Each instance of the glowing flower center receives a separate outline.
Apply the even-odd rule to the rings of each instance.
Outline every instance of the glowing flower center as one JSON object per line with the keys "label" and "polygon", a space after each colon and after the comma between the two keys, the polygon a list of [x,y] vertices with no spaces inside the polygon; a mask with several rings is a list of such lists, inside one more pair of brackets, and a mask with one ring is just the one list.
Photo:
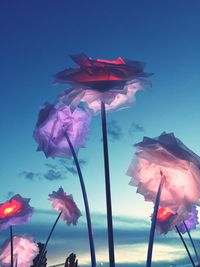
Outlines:
{"label": "glowing flower center", "polygon": [[13,210],[17,207],[14,205],[11,207],[6,208],[4,211],[3,211],[5,215],[11,213],[13,211],[15,211]]}
{"label": "glowing flower center", "polygon": [[0,219],[2,219],[16,214],[21,210],[23,203],[17,200],[13,199],[13,200],[5,202],[4,204],[0,205]]}
{"label": "glowing flower center", "polygon": [[157,220],[161,222],[162,222],[168,219],[172,214],[173,213],[169,212],[166,208],[159,208],[157,215]]}

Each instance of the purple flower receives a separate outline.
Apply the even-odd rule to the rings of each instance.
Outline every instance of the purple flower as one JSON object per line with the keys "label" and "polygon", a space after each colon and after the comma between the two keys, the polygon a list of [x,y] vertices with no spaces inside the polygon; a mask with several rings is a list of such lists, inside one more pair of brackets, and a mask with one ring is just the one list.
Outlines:
{"label": "purple flower", "polygon": [[51,194],[49,194],[49,199],[52,203],[53,210],[54,210],[61,212],[62,210],[61,218],[69,225],[71,224],[76,225],[79,218],[82,215],[76,204],[73,199],[72,195],[66,195],[66,194],[61,186],[56,193],[56,191],[51,192],[53,193]]}
{"label": "purple flower", "polygon": [[45,153],[46,157],[71,157],[71,151],[65,136],[66,133],[69,137],[70,141],[72,142],[73,146],[76,151],[81,147],[83,147],[86,141],[90,119],[91,118],[89,114],[81,109],[78,108],[72,113],[69,107],[61,103],[54,105],[46,103],[40,111],[38,119],[33,135],[34,138],[38,144],[38,150],[41,150]]}
{"label": "purple flower", "polygon": [[[14,236],[13,239],[13,255],[14,263],[15,266],[24,267],[29,267],[32,263],[33,260],[37,255],[39,251],[37,243],[34,242],[32,237],[25,235],[21,235],[23,236]],[[0,253],[0,265],[3,267],[9,267],[11,263],[10,246],[10,240],[7,240],[3,245],[1,250]]]}
{"label": "purple flower", "polygon": [[143,195],[146,201],[153,201],[154,203],[157,193],[158,187],[163,176],[165,178],[160,200],[160,206],[167,208],[170,212],[180,214],[191,211],[192,205],[194,203],[200,198],[200,158],[183,144],[179,139],[175,137],[173,133],[168,134],[164,133],[156,138],[152,138],[144,137],[142,142],[135,145],[136,149],[136,156],[129,167],[127,174],[132,177],[129,185],[137,186],[137,192]]}
{"label": "purple flower", "polygon": [[[196,206],[192,206],[192,208],[191,212],[189,212],[185,220],[184,221],[189,231],[190,230],[195,229],[197,224],[199,223],[198,220],[198,212]],[[178,230],[183,234],[187,232],[186,228],[183,222],[182,222],[178,224],[177,223]]]}
{"label": "purple flower", "polygon": [[135,101],[135,93],[145,85],[150,84],[150,83],[140,78],[151,76],[143,71],[145,64],[138,61],[126,60],[120,57],[115,61],[97,59],[95,60],[88,57],[82,53],[81,54],[70,56],[77,64],[77,68],[69,68],[56,74],[55,77],[55,82],[64,83],[69,83],[73,85],[73,88],[64,92],[61,96],[61,100],[70,105],[72,109],[79,105],[80,102],[83,102],[87,108],[96,114],[100,111],[101,106],[101,102],[105,103],[106,109],[108,111],[128,107],[131,103]]}
{"label": "purple flower", "polygon": [[0,230],[8,229],[11,225],[15,225],[27,223],[31,218],[34,211],[34,210],[29,204],[30,199],[28,198],[23,198],[18,194],[14,196],[10,199],[10,200],[0,204]]}

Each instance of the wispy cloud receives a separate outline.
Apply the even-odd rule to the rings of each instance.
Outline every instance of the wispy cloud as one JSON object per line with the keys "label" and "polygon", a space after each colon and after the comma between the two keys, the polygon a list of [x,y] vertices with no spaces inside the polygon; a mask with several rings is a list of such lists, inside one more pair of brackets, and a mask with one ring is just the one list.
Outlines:
{"label": "wispy cloud", "polygon": [[51,169],[52,169],[56,170],[58,167],[56,164],[46,163],[45,166]]}
{"label": "wispy cloud", "polygon": [[[72,174],[72,175],[76,175],[77,173],[77,172],[74,161],[73,159],[64,160],[62,159],[60,160],[59,161],[59,165],[60,163],[62,167],[63,166],[67,171],[68,172]],[[79,160],[79,164],[82,169],[87,163],[88,162],[84,159],[79,159],[78,162]]]}
{"label": "wispy cloud", "polygon": [[[32,181],[38,180],[41,179],[45,179],[49,181],[60,180],[66,179],[68,174],[75,175],[77,174],[76,167],[73,159],[69,159],[63,160],[65,159],[60,159],[55,161],[55,164],[49,163],[45,163],[45,165],[48,169],[46,172],[40,173],[32,171],[23,171],[18,175],[26,179]],[[79,163],[82,169],[87,163],[87,160],[83,159],[79,159]]]}
{"label": "wispy cloud", "polygon": [[129,128],[128,132],[130,136],[132,136],[136,133],[144,133],[145,131],[144,127],[139,124],[135,122],[132,122]]}
{"label": "wispy cloud", "polygon": [[63,174],[63,173],[59,171],[55,171],[54,169],[51,169],[47,171],[43,176],[44,178],[50,181],[58,180],[62,180],[66,178]]}
{"label": "wispy cloud", "polygon": [[19,176],[21,176],[26,179],[29,180],[33,181],[33,180],[37,179],[41,179],[41,176],[43,176],[39,173],[34,172],[30,171],[24,171],[20,173]]}
{"label": "wispy cloud", "polygon": [[108,135],[112,142],[113,141],[118,141],[122,139],[123,135],[122,130],[117,121],[115,120],[110,120],[112,121],[108,121],[107,126],[107,131]]}

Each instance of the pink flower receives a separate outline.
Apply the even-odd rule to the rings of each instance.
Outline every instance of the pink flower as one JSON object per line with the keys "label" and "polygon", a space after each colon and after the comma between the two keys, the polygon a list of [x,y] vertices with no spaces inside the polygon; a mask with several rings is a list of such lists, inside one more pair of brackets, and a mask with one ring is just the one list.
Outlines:
{"label": "pink flower", "polygon": [[78,64],[77,68],[69,68],[56,74],[55,77],[55,81],[61,83],[69,83],[73,85],[73,89],[67,90],[61,94],[61,100],[63,101],[73,109],[81,102],[83,102],[87,108],[95,114],[99,113],[102,101],[105,105],[107,111],[114,110],[127,107],[135,101],[135,93],[145,85],[150,84],[150,83],[140,78],[151,76],[143,71],[145,63],[137,61],[127,60],[120,57],[116,60],[110,61],[111,60],[91,59],[82,53],[80,54],[71,56],[73,60]]}
{"label": "pink flower", "polygon": [[61,186],[56,193],[54,190],[51,195],[50,193],[49,195],[49,199],[52,203],[53,210],[55,210],[61,212],[62,210],[61,218],[69,225],[71,224],[76,225],[79,218],[82,215],[76,204],[73,199],[72,195],[66,195],[66,194]]}
{"label": "pink flower", "polygon": [[0,203],[0,230],[8,229],[11,225],[15,225],[27,223],[31,218],[33,214],[34,210],[29,204],[30,199],[28,198],[23,198],[18,194],[14,196],[10,199],[10,200],[3,203]]}
{"label": "pink flower", "polygon": [[[13,252],[14,266],[16,262],[18,267],[28,267],[31,265],[33,260],[37,255],[39,251],[37,243],[34,242],[32,237],[26,235],[23,235],[19,236],[14,236],[13,239]],[[0,252],[0,263],[2,267],[10,267],[10,262],[11,258],[10,251],[10,240],[7,240],[2,247],[2,248]]]}
{"label": "pink flower", "polygon": [[136,154],[135,158],[130,165],[127,174],[132,177],[129,185],[137,186],[137,192],[143,195],[146,201],[153,201],[154,203],[157,193],[158,187],[162,177],[165,179],[160,199],[160,206],[167,208],[171,213],[184,214],[191,211],[193,203],[195,203],[200,197],[200,158],[190,150],[177,138],[172,133],[170,134],[163,133],[158,138],[152,138],[144,137],[143,141],[135,145],[136,147]]}

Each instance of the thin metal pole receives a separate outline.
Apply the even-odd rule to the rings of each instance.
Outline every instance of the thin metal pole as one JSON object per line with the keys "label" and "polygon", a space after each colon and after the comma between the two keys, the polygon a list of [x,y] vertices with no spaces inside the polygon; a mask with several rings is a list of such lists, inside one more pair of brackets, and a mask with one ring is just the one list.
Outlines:
{"label": "thin metal pole", "polygon": [[13,261],[13,232],[12,225],[10,225],[10,242],[11,248],[10,246],[11,250],[11,267],[15,266],[12,264],[14,264]]}
{"label": "thin metal pole", "polygon": [[114,246],[113,230],[112,213],[111,195],[110,182],[109,162],[108,149],[107,135],[106,116],[105,105],[102,101],[101,103],[101,108],[102,128],[103,141],[104,159],[105,178],[106,194],[106,198],[107,212],[107,216],[108,236],[109,256],[110,267],[115,267],[115,263]]}
{"label": "thin metal pole", "polygon": [[39,266],[41,260],[44,254],[50,238],[51,238],[51,236],[60,217],[62,213],[62,211],[61,211],[58,216],[52,227],[50,232],[47,238],[46,242],[43,247],[40,254],[39,258],[36,264],[36,267]]}
{"label": "thin metal pole", "polygon": [[178,233],[185,248],[189,257],[191,262],[193,266],[194,267],[195,267],[195,264],[188,249],[186,244],[177,226],[175,226],[176,230]]}
{"label": "thin metal pole", "polygon": [[92,267],[96,267],[96,260],[94,243],[93,236],[92,226],[90,214],[89,205],[86,190],[83,177],[78,159],[73,146],[66,132],[65,135],[65,136],[69,145],[77,170],[81,187],[82,191],[83,198],[85,207],[87,223],[88,232],[90,249]]}
{"label": "thin metal pole", "polygon": [[197,251],[195,245],[191,236],[188,228],[184,220],[183,223],[185,227],[190,240],[194,250],[198,264],[200,263],[200,259]]}
{"label": "thin metal pole", "polygon": [[149,238],[148,249],[147,256],[146,267],[151,267],[152,258],[153,246],[155,230],[157,218],[157,216],[159,205],[161,193],[164,181],[165,181],[165,177],[162,175],[162,171],[161,173],[161,178],[162,176],[160,183],[156,197],[154,208],[154,212],[153,213],[151,226]]}

